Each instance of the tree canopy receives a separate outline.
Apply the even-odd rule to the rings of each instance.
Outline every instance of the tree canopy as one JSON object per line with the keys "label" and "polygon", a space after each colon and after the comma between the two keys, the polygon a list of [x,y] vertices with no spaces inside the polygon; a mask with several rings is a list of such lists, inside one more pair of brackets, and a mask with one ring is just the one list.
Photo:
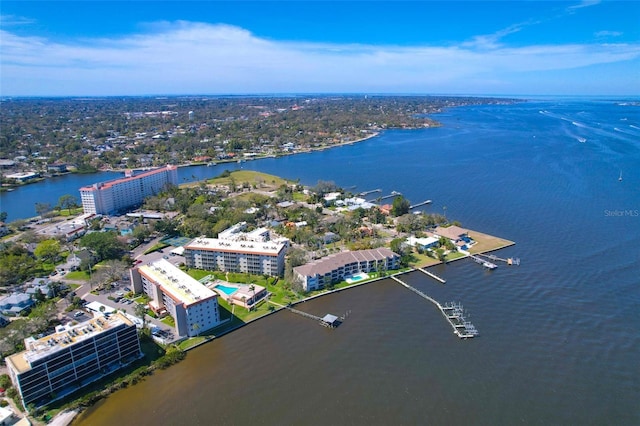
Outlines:
{"label": "tree canopy", "polygon": [[410,207],[410,203],[407,199],[402,196],[398,196],[393,199],[391,214],[397,217],[409,213]]}
{"label": "tree canopy", "polygon": [[97,232],[89,233],[83,236],[80,241],[82,246],[94,251],[100,260],[113,259],[119,259],[125,249],[125,245],[117,238],[117,234],[111,231],[109,232]]}

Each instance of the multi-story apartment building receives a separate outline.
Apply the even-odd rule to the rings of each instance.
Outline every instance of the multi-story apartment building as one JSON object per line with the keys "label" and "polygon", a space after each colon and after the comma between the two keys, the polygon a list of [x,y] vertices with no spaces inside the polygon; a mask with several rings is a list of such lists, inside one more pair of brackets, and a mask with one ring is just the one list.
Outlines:
{"label": "multi-story apartment building", "polygon": [[268,241],[264,242],[242,241],[208,238],[197,238],[184,246],[184,255],[187,266],[193,268],[209,270],[216,270],[274,276],[283,276],[287,243],[283,242]]}
{"label": "multi-story apartment building", "polygon": [[205,286],[166,260],[161,259],[153,263],[135,268],[130,271],[132,287],[136,293],[143,291],[152,299],[149,303],[150,308],[159,313],[165,310],[174,318],[176,333],[180,336],[195,336],[206,330],[213,328],[221,323],[218,302],[218,294]]}
{"label": "multi-story apartment building", "polygon": [[172,165],[114,180],[80,188],[81,200],[85,215],[89,213],[100,214],[112,214],[140,204],[149,196],[157,194],[167,186],[178,184],[177,167]]}
{"label": "multi-story apartment building", "polygon": [[142,356],[141,350],[135,325],[121,313],[107,316],[98,316],[74,326],[58,327],[56,333],[37,339],[31,337],[25,340],[25,350],[10,356],[5,359],[9,374],[20,394],[25,407],[32,405],[39,406],[60,398],[126,365]]}
{"label": "multi-story apartment building", "polygon": [[332,283],[339,282],[352,275],[364,272],[364,273],[382,270],[393,270],[398,268],[400,259],[399,255],[386,248],[378,248],[366,250],[341,252],[322,258],[310,263],[293,268],[294,275],[301,280],[303,288],[307,291],[320,289]]}

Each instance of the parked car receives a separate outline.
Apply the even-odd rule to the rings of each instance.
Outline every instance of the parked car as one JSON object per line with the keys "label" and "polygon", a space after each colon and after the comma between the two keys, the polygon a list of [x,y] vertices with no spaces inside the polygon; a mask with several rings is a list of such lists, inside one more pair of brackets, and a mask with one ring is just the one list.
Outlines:
{"label": "parked car", "polygon": [[76,311],[73,316],[76,317],[76,318],[84,315],[84,312],[80,311]]}

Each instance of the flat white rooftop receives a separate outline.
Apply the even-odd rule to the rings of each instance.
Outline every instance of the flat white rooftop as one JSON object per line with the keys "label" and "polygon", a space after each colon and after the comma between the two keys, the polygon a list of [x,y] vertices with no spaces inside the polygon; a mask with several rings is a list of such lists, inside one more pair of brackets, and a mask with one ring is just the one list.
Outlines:
{"label": "flat white rooftop", "polygon": [[198,250],[217,251],[252,254],[260,254],[274,256],[281,252],[285,247],[285,243],[272,241],[266,242],[238,241],[216,239],[214,238],[197,238],[184,246],[186,250]]}
{"label": "flat white rooftop", "polygon": [[217,294],[166,260],[161,259],[150,264],[139,267],[139,271],[149,279],[161,286],[163,291],[174,300],[185,305],[185,307],[213,297],[217,297]]}
{"label": "flat white rooftop", "polygon": [[133,325],[131,321],[119,312],[112,315],[96,317],[73,326],[69,326],[60,331],[43,337],[39,339],[29,338],[25,340],[26,350],[18,353],[7,358],[16,368],[20,372],[28,371],[31,367],[32,363],[50,354],[77,343],[95,336],[122,324]]}

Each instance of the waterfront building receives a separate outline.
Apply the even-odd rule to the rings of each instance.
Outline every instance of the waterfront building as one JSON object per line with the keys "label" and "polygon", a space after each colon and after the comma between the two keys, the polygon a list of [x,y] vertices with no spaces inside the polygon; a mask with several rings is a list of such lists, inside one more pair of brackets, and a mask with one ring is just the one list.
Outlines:
{"label": "waterfront building", "polygon": [[142,354],[135,325],[121,313],[107,316],[99,316],[73,326],[59,326],[55,333],[38,339],[32,337],[25,339],[25,350],[10,356],[5,359],[9,374],[22,399],[24,406],[34,405],[39,406],[60,398],[140,358]]}
{"label": "waterfront building", "polygon": [[32,172],[22,172],[10,174],[3,176],[7,179],[13,179],[20,182],[26,182],[30,180],[35,179],[40,177],[40,174],[36,172],[30,171]]}
{"label": "waterfront building", "polygon": [[441,237],[447,238],[455,242],[460,240],[468,236],[468,230],[455,225],[447,227],[438,226],[433,232],[435,234]]}
{"label": "waterfront building", "polygon": [[228,272],[239,272],[259,275],[280,276],[284,273],[285,256],[289,241],[268,241],[264,242],[228,240],[215,238],[197,238],[184,246],[184,255],[187,266],[191,268],[210,270],[218,270]]}
{"label": "waterfront building", "polygon": [[55,163],[47,165],[47,171],[51,173],[64,173],[68,171],[66,163]]}
{"label": "waterfront building", "polygon": [[418,238],[414,236],[411,236],[406,239],[407,244],[413,247],[419,246],[425,249],[437,247],[439,243],[439,239],[431,236],[422,238]]}
{"label": "waterfront building", "polygon": [[141,204],[145,198],[156,194],[169,185],[178,185],[177,167],[172,165],[114,180],[80,188],[82,205],[85,213],[102,214],[113,214]]}
{"label": "waterfront building", "polygon": [[321,289],[330,284],[339,282],[355,274],[384,270],[391,270],[398,269],[399,265],[400,256],[387,248],[379,248],[367,250],[350,251],[333,254],[310,263],[293,268],[294,276],[300,280],[305,291]]}
{"label": "waterfront building", "polygon": [[149,307],[154,311],[160,314],[168,313],[174,318],[176,334],[180,336],[195,336],[206,330],[213,328],[221,323],[218,302],[218,294],[205,286],[166,260],[161,259],[150,264],[137,267],[130,270],[131,282],[133,289],[136,293],[143,292],[150,297]]}

